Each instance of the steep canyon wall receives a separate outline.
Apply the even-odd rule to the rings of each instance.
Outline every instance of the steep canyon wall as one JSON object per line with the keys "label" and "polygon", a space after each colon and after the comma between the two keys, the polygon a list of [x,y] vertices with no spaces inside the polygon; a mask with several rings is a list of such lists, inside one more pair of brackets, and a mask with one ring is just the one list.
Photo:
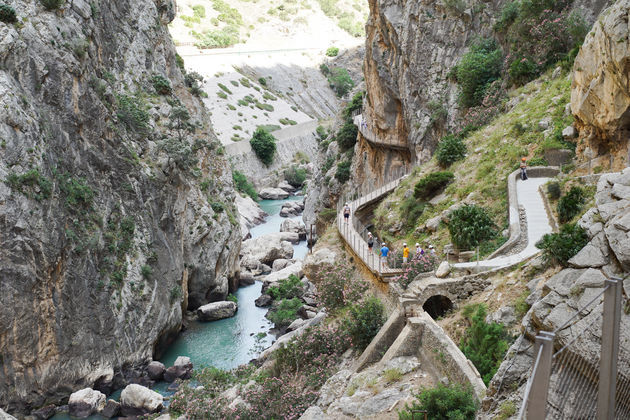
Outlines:
{"label": "steep canyon wall", "polygon": [[[8,0],[17,13],[17,23],[0,23],[0,226],[0,406],[13,413],[23,413],[51,402],[63,402],[70,392],[88,385],[107,390],[126,381],[123,377],[150,358],[180,329],[183,309],[226,297],[241,245],[229,168],[220,153],[202,103],[187,91],[166,24],[174,18],[174,3],[170,0],[68,0],[58,10],[46,10],[39,0]],[[181,125],[182,119],[173,118],[175,110],[187,109],[195,128]],[[157,75],[170,82],[170,91]]]}

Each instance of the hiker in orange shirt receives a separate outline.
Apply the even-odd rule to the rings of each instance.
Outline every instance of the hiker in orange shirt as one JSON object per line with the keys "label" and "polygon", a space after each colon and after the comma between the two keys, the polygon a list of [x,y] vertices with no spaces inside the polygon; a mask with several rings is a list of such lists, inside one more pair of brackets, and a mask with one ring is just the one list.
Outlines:
{"label": "hiker in orange shirt", "polygon": [[408,261],[408,259],[410,251],[406,243],[403,243],[403,264],[406,264]]}

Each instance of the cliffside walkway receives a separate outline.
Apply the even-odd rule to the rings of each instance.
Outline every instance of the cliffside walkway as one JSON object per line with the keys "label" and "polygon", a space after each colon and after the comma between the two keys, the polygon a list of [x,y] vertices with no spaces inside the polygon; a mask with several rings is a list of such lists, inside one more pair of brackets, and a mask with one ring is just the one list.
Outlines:
{"label": "cliffside walkway", "polygon": [[358,114],[353,116],[353,122],[358,128],[362,136],[371,144],[375,146],[383,147],[400,150],[408,150],[409,148],[406,142],[401,142],[396,139],[389,138],[383,139],[378,136],[370,129],[368,124],[366,120],[364,119],[362,114]]}
{"label": "cliffside walkway", "polygon": [[[527,181],[516,180],[516,196],[518,201],[518,205],[523,207],[526,215],[527,223],[527,232],[520,233],[527,235],[527,247],[520,252],[510,255],[499,256],[477,262],[457,263],[452,265],[457,269],[473,269],[477,272],[511,266],[519,263],[535,255],[541,251],[534,245],[546,234],[552,233],[553,231],[539,188],[550,180],[549,176],[537,178],[531,177]],[[518,216],[518,210],[514,211]],[[493,255],[497,255],[496,251]]]}

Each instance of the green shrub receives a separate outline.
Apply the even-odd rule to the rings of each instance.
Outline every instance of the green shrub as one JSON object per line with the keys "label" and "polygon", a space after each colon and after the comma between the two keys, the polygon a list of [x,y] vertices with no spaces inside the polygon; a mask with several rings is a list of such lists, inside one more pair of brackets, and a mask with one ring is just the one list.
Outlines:
{"label": "green shrub", "polygon": [[145,102],[140,97],[124,95],[118,95],[117,100],[117,107],[118,105],[117,115],[118,119],[123,122],[128,129],[138,132],[140,134],[145,134],[149,131],[149,126],[148,124],[150,116],[146,110],[147,107]]}
{"label": "green shrub", "polygon": [[501,15],[494,25],[494,31],[500,33],[505,32],[510,25],[515,21],[519,14],[519,5],[518,1],[513,1],[506,4],[501,11]]}
{"label": "green shrub", "polygon": [[484,208],[474,205],[465,205],[451,212],[448,227],[451,239],[454,245],[461,250],[471,250],[482,242],[493,239],[496,235],[496,231],[494,223]]}
{"label": "green shrub", "polygon": [[345,68],[334,68],[331,73],[328,79],[330,86],[337,95],[338,97],[342,97],[348,93],[355,85],[348,72]]}
{"label": "green shrub", "polygon": [[267,293],[275,300],[298,298],[301,297],[304,292],[301,281],[297,276],[292,274],[288,278],[280,280],[277,284],[268,288]]}
{"label": "green shrub", "polygon": [[337,170],[335,174],[335,178],[341,183],[344,183],[350,179],[350,173],[351,161],[349,160],[345,160],[343,161],[338,163],[337,168]]}
{"label": "green shrub", "polygon": [[8,23],[12,23],[17,22],[17,18],[15,10],[10,6],[6,4],[2,3],[0,5],[0,21],[3,22]]}
{"label": "green shrub", "polygon": [[402,203],[400,210],[401,218],[403,221],[403,226],[406,230],[410,230],[414,228],[417,220],[422,214],[426,205],[425,203],[419,200],[412,196],[405,199]]}
{"label": "green shrub", "polygon": [[353,346],[359,349],[365,349],[376,335],[386,320],[384,307],[380,300],[373,295],[363,301],[351,306],[349,313],[349,318],[346,318],[345,325],[351,337]]}
{"label": "green shrub", "polygon": [[250,143],[251,146],[258,158],[267,166],[268,166],[272,163],[276,149],[276,141],[275,137],[262,127],[258,127],[254,133]]}
{"label": "green shrub", "polygon": [[75,210],[81,207],[86,208],[90,208],[92,204],[95,194],[94,190],[92,190],[83,178],[74,178],[67,174],[66,174],[61,177],[59,184],[60,189],[65,196],[66,203],[69,208]]}
{"label": "green shrub", "polygon": [[156,92],[161,95],[169,95],[172,91],[170,81],[163,76],[158,74],[152,75],[151,81]]}
{"label": "green shrub", "polygon": [[299,168],[295,166],[291,166],[291,167],[285,170],[284,173],[285,180],[291,185],[297,188],[301,187],[304,183],[306,179],[306,170],[302,168]]}
{"label": "green shrub", "polygon": [[195,43],[195,46],[201,49],[220,48],[232,46],[240,41],[238,27],[234,25],[228,25],[220,29],[214,30],[206,30],[200,34],[194,31],[192,31],[193,36],[199,41]]}
{"label": "green shrub", "polygon": [[277,99],[277,97],[276,97],[270,93],[266,91],[263,94],[263,99],[274,101],[278,100]]}
{"label": "green shrub", "polygon": [[473,363],[479,372],[484,382],[487,386],[497,370],[507,351],[509,346],[507,341],[508,335],[503,325],[495,322],[490,323],[486,323],[485,319],[487,314],[485,305],[479,304],[472,316],[467,317],[471,324],[466,331],[460,347],[465,356]]}
{"label": "green shrub", "polygon": [[495,40],[491,38],[480,39],[471,45],[469,52],[465,54],[457,65],[456,70],[456,77],[461,90],[459,101],[461,105],[467,108],[480,105],[486,93],[486,89],[492,82],[500,77],[502,65],[502,52]]}
{"label": "green shrub", "polygon": [[202,19],[206,17],[206,11],[204,6],[202,5],[193,5],[192,8],[194,16],[198,18]]}
{"label": "green shrub", "polygon": [[253,199],[254,201],[258,201],[258,195],[256,191],[254,186],[249,182],[244,174],[237,170],[233,170],[232,175],[233,181],[238,191],[247,195]]}
{"label": "green shrub", "polygon": [[329,47],[326,51],[326,56],[333,57],[337,56],[339,52],[339,48],[335,47]]}
{"label": "green shrub", "polygon": [[[12,189],[20,192],[39,201],[50,198],[52,191],[52,182],[40,173],[38,169],[32,169],[21,175],[18,175],[14,173],[9,173],[5,181],[6,184]],[[39,191],[36,193],[36,186]]]}
{"label": "green shrub", "polygon": [[218,83],[218,87],[220,88],[228,94],[232,94],[232,91],[225,85],[221,83]]}
{"label": "green shrub", "polygon": [[261,76],[258,80],[259,84],[266,87],[267,86],[267,82],[266,78],[262,77]]}
{"label": "green shrub", "polygon": [[276,327],[282,327],[287,326],[293,322],[298,317],[297,312],[302,305],[301,299],[293,298],[291,299],[282,299],[279,305],[275,308],[269,311],[266,316],[270,321],[274,323]]}
{"label": "green shrub", "polygon": [[450,183],[454,180],[454,173],[447,171],[436,172],[431,173],[423,177],[414,187],[414,197],[423,200],[429,200],[436,194],[442,190]]}
{"label": "green shrub", "polygon": [[550,182],[547,186],[547,191],[549,198],[553,200],[557,200],[560,197],[561,193],[561,189],[559,183],[555,182]]}
{"label": "green shrub", "polygon": [[261,103],[257,101],[256,100],[255,105],[256,107],[262,110],[266,110],[267,111],[272,112],[274,111],[274,107],[271,104]]}
{"label": "green shrub", "polygon": [[477,405],[472,390],[457,384],[445,385],[439,384],[434,388],[426,389],[422,390],[420,394],[416,396],[417,401],[410,406],[406,405],[404,410],[399,411],[399,420],[412,420],[414,417],[412,412],[420,410],[427,411],[429,420],[467,420],[474,419],[477,409]]}
{"label": "green shrub", "polygon": [[355,94],[345,108],[344,107],[343,115],[346,119],[350,119],[353,112],[362,108],[364,94],[366,92],[362,91],[355,93]]}
{"label": "green shrub", "polygon": [[41,2],[46,9],[48,10],[52,10],[60,8],[63,3],[64,5],[65,0],[41,0]]}
{"label": "green shrub", "polygon": [[449,166],[455,162],[464,158],[466,154],[466,147],[461,137],[453,135],[446,135],[440,142],[437,147],[435,154],[437,160],[440,165],[445,168]]}
{"label": "green shrub", "polygon": [[224,211],[225,210],[225,206],[223,203],[216,201],[218,202],[211,202],[210,205],[214,213],[220,213]]}
{"label": "green shrub", "polygon": [[230,302],[238,303],[238,299],[235,295],[230,293],[226,298],[227,301],[232,301]]}
{"label": "green shrub", "polygon": [[561,197],[558,203],[557,208],[560,223],[565,223],[569,221],[579,214],[585,202],[585,194],[582,188],[575,186],[574,185],[567,194]]}
{"label": "green shrub", "polygon": [[320,140],[324,140],[328,135],[327,131],[323,126],[319,125],[316,129],[316,132],[319,137]]}
{"label": "green shrub", "polygon": [[152,274],[152,270],[151,266],[147,265],[143,265],[141,268],[141,274],[144,279],[148,279],[150,278]]}
{"label": "green shrub", "polygon": [[543,258],[545,262],[554,262],[566,267],[569,260],[581,250],[588,242],[588,237],[583,228],[576,224],[566,224],[560,227],[559,233],[546,234],[540,241],[536,243],[536,247],[543,250]]}
{"label": "green shrub", "polygon": [[328,76],[331,74],[331,70],[330,69],[326,64],[322,63],[319,67],[320,71],[324,76]]}
{"label": "green shrub", "polygon": [[341,127],[336,136],[337,143],[339,144],[340,151],[344,152],[345,151],[353,148],[356,143],[358,133],[358,129],[356,125],[351,121],[346,121],[342,127]]}

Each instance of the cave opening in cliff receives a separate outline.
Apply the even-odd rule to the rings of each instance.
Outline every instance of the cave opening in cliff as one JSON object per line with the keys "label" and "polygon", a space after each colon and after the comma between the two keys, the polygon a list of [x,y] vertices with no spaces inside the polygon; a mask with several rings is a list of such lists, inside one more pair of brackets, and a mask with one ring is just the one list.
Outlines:
{"label": "cave opening in cliff", "polygon": [[426,300],[423,306],[424,311],[428,313],[433,319],[436,319],[442,317],[451,310],[453,309],[453,305],[451,301],[448,297],[441,295],[435,295]]}

